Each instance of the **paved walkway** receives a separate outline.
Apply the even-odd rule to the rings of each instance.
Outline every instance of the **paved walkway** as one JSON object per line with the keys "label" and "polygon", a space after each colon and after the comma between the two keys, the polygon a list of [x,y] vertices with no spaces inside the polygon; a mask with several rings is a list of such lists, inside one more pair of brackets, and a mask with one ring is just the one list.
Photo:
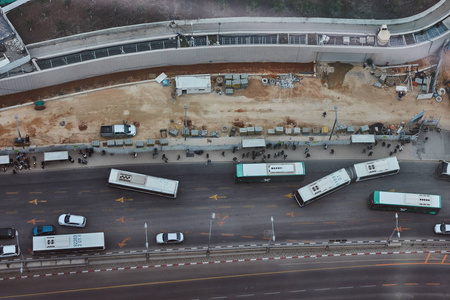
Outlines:
{"label": "paved walkway", "polygon": [[[144,152],[138,152],[136,157],[130,154],[134,151],[145,151],[141,149],[127,148],[103,148],[107,151],[115,151],[115,153],[108,152],[104,155],[99,154],[102,148],[96,148],[92,157],[87,157],[88,165],[77,163],[78,158],[84,159],[77,151],[69,151],[69,155],[73,157],[76,162],[63,161],[47,162],[45,169],[40,168],[44,153],[27,154],[32,163],[33,154],[37,160],[36,167],[29,170],[24,169],[17,171],[19,175],[24,172],[37,172],[53,170],[141,164],[164,164],[162,153],[168,158],[168,163],[188,163],[207,164],[207,153],[212,163],[223,162],[232,162],[235,156],[239,162],[261,162],[262,156],[257,156],[255,160],[252,159],[251,149],[242,149],[232,152],[233,147],[240,144],[241,137],[227,138],[220,138],[210,139],[211,143],[205,138],[188,138],[186,142],[181,139],[169,143],[178,144],[163,148],[172,149],[161,151],[161,146],[157,146],[158,154],[154,159],[152,153],[154,147],[150,147]],[[377,159],[389,156],[391,151],[395,152],[396,146],[401,144],[396,141],[386,141],[384,147],[382,141],[378,141],[372,150],[367,149],[367,145],[359,144],[343,144],[351,137],[347,136],[341,136],[337,140],[335,136],[329,142],[327,137],[315,137],[315,141],[307,146],[303,145],[309,137],[270,136],[265,139],[275,145],[279,141],[292,142],[288,149],[282,147],[278,149],[265,149],[266,162],[284,162],[284,155],[274,159],[274,154],[283,151],[287,155],[286,161],[332,160],[358,159],[365,160]],[[450,160],[450,131],[444,131],[430,131],[422,134],[418,140],[403,145],[403,151],[391,154],[398,157],[399,161],[429,161]],[[202,149],[205,153],[191,157],[186,156],[186,147],[191,153],[196,149]],[[305,148],[309,149],[310,158],[305,158]],[[13,168],[8,167],[5,174],[11,174]],[[303,143],[293,150],[294,138],[296,144]],[[328,150],[324,149],[323,143],[328,143]],[[250,151],[249,158],[243,155]],[[368,156],[370,151],[374,152],[372,156]],[[334,154],[330,154],[331,149],[334,149]],[[179,154],[180,159],[176,160]],[[429,138],[425,142],[425,137]]]}

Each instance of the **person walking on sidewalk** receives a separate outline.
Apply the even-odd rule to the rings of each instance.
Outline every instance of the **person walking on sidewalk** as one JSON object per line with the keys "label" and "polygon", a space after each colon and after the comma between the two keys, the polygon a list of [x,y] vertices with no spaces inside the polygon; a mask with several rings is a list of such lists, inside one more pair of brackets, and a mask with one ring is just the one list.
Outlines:
{"label": "person walking on sidewalk", "polygon": [[425,144],[427,142],[429,138],[427,137],[425,137],[424,142]]}
{"label": "person walking on sidewalk", "polygon": [[222,154],[223,157],[225,157],[225,151],[223,151]]}
{"label": "person walking on sidewalk", "polygon": [[324,119],[325,118],[327,114],[325,110],[322,115],[323,115]]}

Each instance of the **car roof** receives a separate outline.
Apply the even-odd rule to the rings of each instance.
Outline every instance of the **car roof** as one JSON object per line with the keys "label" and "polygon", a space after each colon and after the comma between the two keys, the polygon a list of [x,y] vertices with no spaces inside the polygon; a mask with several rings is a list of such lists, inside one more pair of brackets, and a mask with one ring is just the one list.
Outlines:
{"label": "car roof", "polygon": [[6,254],[12,253],[16,253],[16,246],[14,245],[7,245],[3,246],[0,246],[1,247],[3,248],[3,253]]}

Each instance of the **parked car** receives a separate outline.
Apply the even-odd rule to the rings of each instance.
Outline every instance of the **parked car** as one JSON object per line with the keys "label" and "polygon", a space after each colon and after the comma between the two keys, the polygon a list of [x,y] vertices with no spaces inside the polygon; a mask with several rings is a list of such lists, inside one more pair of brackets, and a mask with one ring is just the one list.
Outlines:
{"label": "parked car", "polygon": [[38,236],[53,235],[56,233],[55,228],[53,225],[41,225],[33,228],[32,232],[33,236]]}
{"label": "parked car", "polygon": [[0,228],[0,239],[13,238],[15,237],[16,230],[13,228]]}
{"label": "parked car", "polygon": [[450,234],[450,224],[442,223],[435,225],[434,230],[436,234]]}
{"label": "parked car", "polygon": [[82,216],[76,215],[72,215],[69,213],[65,214],[60,215],[58,221],[59,225],[65,226],[78,227],[85,227],[86,223],[86,218]]}
{"label": "parked car", "polygon": [[20,255],[20,250],[17,245],[1,245],[0,248],[0,257],[12,257]]}
{"label": "parked car", "polygon": [[184,237],[183,233],[179,232],[175,232],[177,233],[159,233],[156,237],[156,242],[159,244],[176,244],[181,243],[184,241]]}

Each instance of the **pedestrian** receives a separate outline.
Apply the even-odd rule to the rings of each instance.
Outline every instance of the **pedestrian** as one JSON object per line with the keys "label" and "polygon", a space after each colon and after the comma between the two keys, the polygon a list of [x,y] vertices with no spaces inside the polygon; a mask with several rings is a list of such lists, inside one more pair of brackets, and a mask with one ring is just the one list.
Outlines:
{"label": "pedestrian", "polygon": [[389,142],[387,145],[387,148],[390,148],[391,144]]}
{"label": "pedestrian", "polygon": [[394,149],[394,153],[397,153],[397,149]]}
{"label": "pedestrian", "polygon": [[6,172],[6,167],[3,167],[3,172]]}
{"label": "pedestrian", "polygon": [[323,117],[326,117],[327,114],[325,110],[323,113]]}
{"label": "pedestrian", "polygon": [[162,157],[163,160],[167,159],[166,158],[165,154],[163,154]]}
{"label": "pedestrian", "polygon": [[223,151],[222,154],[223,157],[225,157],[225,151]]}
{"label": "pedestrian", "polygon": [[368,154],[368,156],[372,156],[373,152],[371,150]]}
{"label": "pedestrian", "polygon": [[391,150],[389,155],[392,156],[393,154],[393,152]]}
{"label": "pedestrian", "polygon": [[249,158],[250,154],[250,152],[247,152],[246,157]]}
{"label": "pedestrian", "polygon": [[271,155],[269,154],[268,153],[267,158],[270,159]]}
{"label": "pedestrian", "polygon": [[325,151],[326,149],[327,151],[328,146],[326,143],[324,146]]}
{"label": "pedestrian", "polygon": [[235,161],[237,161],[237,157],[233,157],[233,161],[237,162]]}
{"label": "pedestrian", "polygon": [[399,148],[399,152],[400,152],[404,149],[403,148],[401,145]]}
{"label": "pedestrian", "polygon": [[168,163],[168,158],[164,158],[165,163]]}
{"label": "pedestrian", "polygon": [[242,159],[246,158],[245,157],[245,153],[242,153]]}
{"label": "pedestrian", "polygon": [[383,141],[382,144],[383,147],[387,144]]}
{"label": "pedestrian", "polygon": [[396,145],[396,149],[399,149],[400,146],[398,145]]}
{"label": "pedestrian", "polygon": [[364,154],[366,153],[366,149],[364,148],[362,151],[363,155]]}
{"label": "pedestrian", "polygon": [[136,158],[137,156],[137,152],[134,152],[133,154],[133,158]]}
{"label": "pedestrian", "polygon": [[304,151],[305,154],[309,152],[309,149],[307,148],[305,148],[305,153]]}
{"label": "pedestrian", "polygon": [[426,143],[427,142],[429,138],[427,137],[425,137],[424,143]]}
{"label": "pedestrian", "polygon": [[177,159],[178,160],[182,157],[180,156],[182,155],[178,154]]}
{"label": "pedestrian", "polygon": [[13,175],[15,175],[17,173],[15,169],[13,169]]}
{"label": "pedestrian", "polygon": [[206,165],[210,165],[211,164],[211,160],[209,159],[208,158]]}
{"label": "pedestrian", "polygon": [[310,156],[310,154],[308,153],[306,153],[306,158],[309,158]]}
{"label": "pedestrian", "polygon": [[284,156],[284,159],[285,161],[288,155],[286,153]]}

